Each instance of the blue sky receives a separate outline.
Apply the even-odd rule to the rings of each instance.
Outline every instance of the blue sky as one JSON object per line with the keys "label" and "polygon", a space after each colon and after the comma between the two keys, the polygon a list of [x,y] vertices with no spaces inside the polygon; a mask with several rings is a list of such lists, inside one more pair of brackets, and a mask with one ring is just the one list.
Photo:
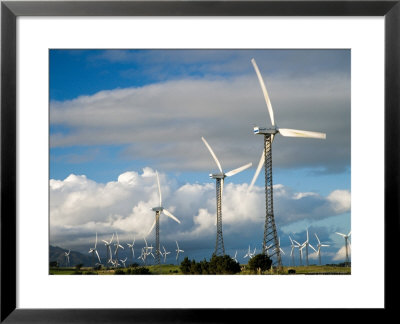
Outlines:
{"label": "blue sky", "polygon": [[264,176],[262,171],[251,195],[245,194],[262,152],[262,137],[253,135],[253,125],[271,126],[260,86],[250,60],[255,58],[268,89],[277,125],[281,127],[326,132],[327,140],[292,138],[277,136],[273,145],[273,166],[275,190],[275,214],[282,245],[285,251],[284,263],[288,263],[289,235],[304,242],[306,227],[331,245],[326,251],[325,262],[340,262],[339,251],[344,241],[333,231],[350,232],[350,51],[346,50],[50,50],[50,244],[86,251],[97,232],[104,239],[117,230],[123,241],[135,236],[139,246],[153,219],[148,207],[156,203],[155,170],[159,172],[165,207],[182,221],[179,225],[170,219],[162,220],[161,240],[172,250],[177,239],[190,257],[210,257],[215,243],[215,187],[207,174],[216,171],[216,165],[201,140],[203,135],[215,151],[225,172],[252,161],[253,167],[228,179],[223,204],[225,250],[244,255],[249,243],[253,248],[262,244],[265,199],[263,194]]}

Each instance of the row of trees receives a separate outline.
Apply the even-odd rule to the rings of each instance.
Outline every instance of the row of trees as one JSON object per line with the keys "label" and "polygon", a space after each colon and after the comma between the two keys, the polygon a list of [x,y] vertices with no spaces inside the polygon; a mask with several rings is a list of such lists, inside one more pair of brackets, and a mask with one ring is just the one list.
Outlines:
{"label": "row of trees", "polygon": [[209,262],[204,259],[203,261],[197,262],[194,260],[190,260],[186,256],[182,262],[181,261],[180,269],[183,274],[233,274],[237,273],[241,271],[239,263],[238,263],[229,256],[228,255],[220,256],[213,255]]}
{"label": "row of trees", "polygon": [[[183,274],[235,274],[241,272],[241,267],[239,263],[233,259],[229,255],[219,256],[213,255],[210,261],[205,260],[198,262],[194,260],[189,260],[187,256],[181,263],[180,269]],[[248,269],[253,272],[264,271],[271,269],[272,260],[267,256],[263,254],[258,254],[249,260],[248,265]]]}

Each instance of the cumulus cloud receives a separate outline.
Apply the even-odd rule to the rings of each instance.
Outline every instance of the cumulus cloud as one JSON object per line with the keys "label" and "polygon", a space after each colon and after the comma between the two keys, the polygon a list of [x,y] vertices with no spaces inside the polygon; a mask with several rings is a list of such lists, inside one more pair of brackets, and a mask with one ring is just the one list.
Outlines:
{"label": "cumulus cloud", "polygon": [[[335,261],[345,261],[346,259],[346,247],[344,246],[340,248],[333,257],[332,260]],[[348,253],[349,259],[351,256],[351,248],[349,244],[348,249]]]}
{"label": "cumulus cloud", "polygon": [[[140,173],[131,171],[121,174],[115,182],[99,183],[89,179],[84,175],[76,175],[72,174],[63,180],[50,179],[50,243],[64,246],[74,240],[74,244],[87,244],[88,238],[94,239],[94,233],[98,232],[100,239],[106,239],[116,230],[122,240],[129,240],[134,236],[140,238],[147,236],[154,219],[154,213],[151,208],[159,205],[159,201],[155,170],[147,167]],[[216,203],[214,183],[178,184],[161,172],[160,179],[163,202],[163,206],[177,217],[181,221],[181,225],[162,214],[160,220],[160,234],[163,240],[173,241],[177,240],[195,241],[200,245],[215,235]],[[224,187],[222,207],[224,235],[233,235],[239,240],[254,235],[254,230],[263,228],[265,217],[265,202],[264,189],[256,186],[248,193],[248,184],[235,184],[227,182]],[[295,192],[290,188],[279,184],[274,186],[275,200],[275,215],[278,226],[289,224],[302,220],[317,220],[327,218],[350,210],[350,205],[346,203],[350,198],[350,192],[341,193],[337,199],[335,192],[325,197],[315,193],[303,193]],[[338,202],[342,203],[338,209]]]}

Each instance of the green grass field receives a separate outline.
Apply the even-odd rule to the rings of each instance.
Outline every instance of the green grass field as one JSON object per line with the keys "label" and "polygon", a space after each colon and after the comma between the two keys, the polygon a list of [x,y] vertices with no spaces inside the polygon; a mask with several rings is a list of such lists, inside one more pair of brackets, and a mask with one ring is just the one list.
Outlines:
{"label": "green grass field", "polygon": [[[275,274],[287,275],[290,268],[296,271],[295,275],[319,274],[323,275],[336,274],[340,274],[347,275],[351,274],[351,267],[320,266],[314,265],[309,266],[283,267],[283,272],[279,273],[276,271],[267,271],[261,274],[268,275],[277,275]],[[115,270],[113,269],[108,270],[104,269],[100,270],[93,270],[90,268],[81,268],[78,274],[76,268],[59,268],[50,268],[50,275],[77,275],[75,274],[83,275],[111,275],[115,274]],[[145,267],[149,269],[150,274],[157,275],[157,274],[164,275],[183,275],[178,265],[164,265],[156,266],[153,265]],[[255,275],[252,273],[248,270],[244,270],[237,275]],[[120,268],[125,272],[123,273],[129,275],[127,272],[128,268]]]}

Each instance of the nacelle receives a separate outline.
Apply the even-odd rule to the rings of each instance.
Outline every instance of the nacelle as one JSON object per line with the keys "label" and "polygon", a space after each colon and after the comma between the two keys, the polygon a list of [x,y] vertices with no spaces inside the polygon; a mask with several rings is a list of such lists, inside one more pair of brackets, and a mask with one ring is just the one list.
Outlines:
{"label": "nacelle", "polygon": [[275,128],[261,128],[257,126],[256,125],[253,129],[253,133],[256,134],[267,134],[274,135],[278,133],[279,131]]}

